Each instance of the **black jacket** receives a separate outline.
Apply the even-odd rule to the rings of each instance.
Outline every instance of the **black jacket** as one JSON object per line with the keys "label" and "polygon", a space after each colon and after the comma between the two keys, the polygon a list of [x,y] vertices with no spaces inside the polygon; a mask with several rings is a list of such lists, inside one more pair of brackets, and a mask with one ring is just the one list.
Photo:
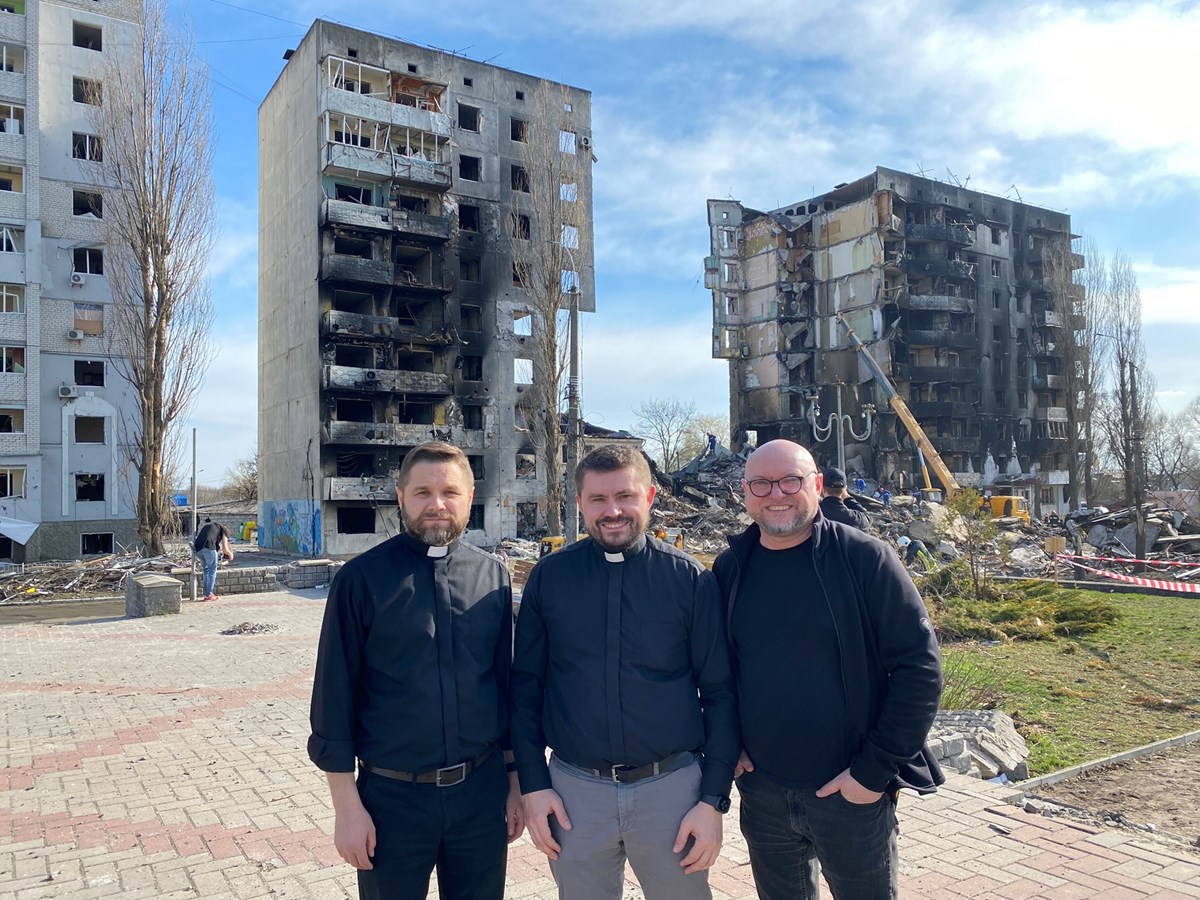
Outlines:
{"label": "black jacket", "polygon": [[[870,790],[882,791],[908,787],[923,793],[932,792],[945,778],[924,744],[936,713],[942,685],[939,647],[922,600],[895,552],[883,542],[817,514],[812,533],[814,566],[838,633],[842,681],[852,734],[850,744],[859,748],[849,765],[853,777]],[[742,568],[759,536],[758,525],[752,525],[744,532],[729,538],[730,548],[719,556],[713,568],[726,602],[727,631],[738,596]]]}
{"label": "black jacket", "polygon": [[821,511],[826,518],[857,528],[863,531],[867,531],[871,523],[870,516],[860,502],[852,497],[842,498],[834,496],[826,496],[820,502]]}

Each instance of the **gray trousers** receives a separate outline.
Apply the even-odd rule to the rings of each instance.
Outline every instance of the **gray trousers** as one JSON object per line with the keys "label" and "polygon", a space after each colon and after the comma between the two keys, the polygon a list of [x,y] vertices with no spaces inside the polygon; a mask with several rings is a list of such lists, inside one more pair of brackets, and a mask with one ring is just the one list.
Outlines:
{"label": "gray trousers", "polygon": [[627,858],[648,900],[711,900],[707,870],[686,875],[679,863],[691,849],[691,841],[678,855],[672,851],[682,818],[698,803],[701,775],[698,760],[678,770],[626,785],[614,783],[610,778],[594,776],[553,757],[550,764],[551,784],[562,800],[573,830],[565,832],[554,817],[549,818],[553,836],[561,847],[560,858],[549,863],[557,884],[559,900],[620,900],[623,894],[624,865]]}

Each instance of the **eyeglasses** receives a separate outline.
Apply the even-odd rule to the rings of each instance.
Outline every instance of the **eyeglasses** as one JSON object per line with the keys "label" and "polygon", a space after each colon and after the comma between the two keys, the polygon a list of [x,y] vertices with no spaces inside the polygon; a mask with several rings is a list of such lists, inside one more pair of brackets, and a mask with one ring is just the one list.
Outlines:
{"label": "eyeglasses", "polygon": [[803,475],[790,475],[777,480],[759,479],[754,479],[747,482],[747,486],[751,494],[760,498],[766,497],[770,495],[774,486],[778,485],[781,492],[786,495],[793,495],[799,492],[806,478],[817,473],[810,472]]}

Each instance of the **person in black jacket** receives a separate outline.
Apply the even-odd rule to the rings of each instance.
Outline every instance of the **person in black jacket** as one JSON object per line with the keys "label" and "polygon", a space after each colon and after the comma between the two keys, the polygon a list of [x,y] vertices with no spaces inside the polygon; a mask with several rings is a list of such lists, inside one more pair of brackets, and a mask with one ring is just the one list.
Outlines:
{"label": "person in black jacket", "polygon": [[860,502],[849,494],[845,473],[840,468],[830,468],[823,473],[822,499],[820,505],[823,516],[834,521],[854,527],[868,532],[871,522],[870,516]]}
{"label": "person in black jacket", "polygon": [[475,481],[468,461],[459,448],[431,441],[410,450],[399,471],[397,495],[404,532],[349,561],[331,583],[318,649],[311,709],[310,759],[327,775],[335,812],[334,845],[343,859],[358,869],[359,896],[376,900],[424,900],[436,866],[440,897],[462,900],[503,900],[507,846],[524,828],[515,772],[506,775],[505,755],[510,753],[508,695],[511,661],[512,597],[508,571],[499,559],[459,540],[468,522]]}
{"label": "person in black jacket", "polygon": [[836,900],[872,900],[898,897],[895,797],[901,786],[929,793],[944,779],[924,744],[939,704],[941,677],[939,648],[921,598],[892,548],[860,531],[828,520],[818,504],[823,480],[807,450],[788,440],[776,440],[763,445],[748,459],[743,486],[747,511],[755,523],[731,540],[713,567],[726,601],[726,617],[737,686],[743,753],[737,769],[742,826],[760,899],[818,898],[818,862]]}

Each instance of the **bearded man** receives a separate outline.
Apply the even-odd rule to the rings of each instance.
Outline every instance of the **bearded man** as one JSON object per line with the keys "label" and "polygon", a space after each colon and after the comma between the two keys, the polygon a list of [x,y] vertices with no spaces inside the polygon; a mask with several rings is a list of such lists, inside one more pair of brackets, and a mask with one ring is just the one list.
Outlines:
{"label": "bearded man", "polygon": [[310,759],[326,772],[335,811],[334,843],[341,857],[358,870],[359,897],[423,900],[436,867],[441,898],[501,900],[504,891],[507,846],[524,828],[515,772],[506,775],[506,760],[511,761],[508,700],[511,661],[512,599],[509,576],[502,561],[460,540],[469,519],[475,484],[468,460],[458,447],[429,441],[410,450],[400,467],[396,493],[404,532],[349,561],[331,583],[319,645],[311,709]]}
{"label": "bearded man", "polygon": [[[713,576],[688,555],[645,534],[655,493],[646,459],[638,450],[611,445],[592,450],[579,464],[573,476],[588,538],[543,558],[533,569],[522,596],[513,669],[513,742],[528,827],[535,845],[547,855],[562,899],[621,898],[625,861],[629,861],[647,900],[711,898],[706,872],[719,853],[729,790],[740,747],[720,596]],[[555,751],[547,766],[545,748]]]}

